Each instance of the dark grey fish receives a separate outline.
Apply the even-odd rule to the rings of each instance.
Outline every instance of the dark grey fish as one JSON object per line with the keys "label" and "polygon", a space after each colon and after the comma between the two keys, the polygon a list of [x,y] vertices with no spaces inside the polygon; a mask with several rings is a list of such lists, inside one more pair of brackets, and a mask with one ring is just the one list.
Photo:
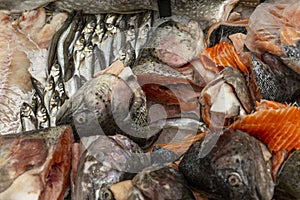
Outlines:
{"label": "dark grey fish", "polygon": [[300,151],[298,150],[294,152],[293,152],[285,162],[282,168],[279,172],[279,174],[277,178],[277,183],[275,189],[275,199],[285,200],[300,199]]}
{"label": "dark grey fish", "polygon": [[131,179],[137,173],[142,170],[143,166],[148,165],[148,161],[146,156],[138,145],[130,140],[126,137],[121,135],[109,136],[105,136],[101,135],[93,142],[87,146],[82,146],[86,149],[80,157],[75,183],[75,191],[72,192],[73,196],[72,199],[77,200],[87,199],[104,200],[111,199],[112,194],[109,189],[110,185],[125,180]]}
{"label": "dark grey fish", "polygon": [[129,194],[128,200],[145,199],[152,199],[167,200],[171,199],[178,200],[194,200],[195,198],[192,192],[188,186],[186,181],[181,173],[175,168],[166,166],[164,167],[154,165],[145,169],[141,172],[136,175],[132,180],[133,188],[130,195]]}
{"label": "dark grey fish", "polygon": [[283,103],[289,103],[300,102],[300,76],[291,69],[281,62],[277,56],[267,53],[262,54],[262,60],[260,60],[256,57],[252,55],[252,64],[254,73],[256,80],[258,86],[263,99],[272,100]]}
{"label": "dark grey fish", "polygon": [[244,132],[231,130],[225,130],[211,150],[207,155],[202,155],[206,151],[205,146],[204,139],[202,138],[194,143],[184,155],[179,167],[180,171],[183,173],[189,184],[198,190],[206,193],[210,199],[246,200],[247,199],[268,200],[272,199],[275,184],[272,179],[271,172],[270,152],[267,149],[262,143]]}

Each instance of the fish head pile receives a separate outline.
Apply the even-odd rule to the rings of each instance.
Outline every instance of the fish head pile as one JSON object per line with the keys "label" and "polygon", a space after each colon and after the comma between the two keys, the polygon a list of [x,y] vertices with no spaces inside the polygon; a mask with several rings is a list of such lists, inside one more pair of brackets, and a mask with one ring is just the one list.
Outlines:
{"label": "fish head pile", "polygon": [[257,140],[246,133],[239,131],[225,130],[211,150],[206,156],[204,152],[203,138],[194,143],[185,154],[180,164],[180,169],[191,185],[201,191],[208,193],[210,198],[217,199],[271,199],[274,188],[274,184],[271,176],[270,161],[265,159],[262,149],[262,144]]}

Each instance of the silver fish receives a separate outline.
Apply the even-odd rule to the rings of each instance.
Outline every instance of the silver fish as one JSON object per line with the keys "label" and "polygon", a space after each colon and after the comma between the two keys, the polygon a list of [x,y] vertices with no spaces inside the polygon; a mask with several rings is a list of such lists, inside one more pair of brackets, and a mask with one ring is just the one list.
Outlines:
{"label": "silver fish", "polygon": [[151,27],[153,26],[153,12],[149,11],[144,13],[140,20],[140,24],[141,23],[138,28],[138,32],[135,47],[136,56],[137,58],[141,49],[147,41],[148,39],[149,32],[151,31]]}
{"label": "silver fish", "polygon": [[48,112],[46,108],[43,104],[40,104],[37,110],[36,117],[38,125],[37,123],[37,129],[48,128],[50,125],[50,120]]}
{"label": "silver fish", "polygon": [[26,131],[35,130],[37,127],[37,120],[33,110],[32,107],[28,104],[24,102],[21,108],[20,113],[20,117],[21,121],[22,131]]}
{"label": "silver fish", "polygon": [[55,82],[53,76],[49,76],[47,79],[46,85],[44,89],[44,96],[43,101],[46,108],[49,113],[50,101],[51,97],[53,92],[55,88]]}
{"label": "silver fish", "polygon": [[56,116],[62,104],[62,99],[61,99],[58,91],[56,89],[52,94],[50,101],[49,112],[50,123],[50,127],[55,127],[56,125]]}
{"label": "silver fish", "polygon": [[115,22],[116,22],[118,16],[114,14],[107,14],[105,20],[105,25],[106,31],[101,42],[100,48],[98,49],[102,50],[104,56],[105,66],[102,68],[107,68],[111,63],[113,59],[112,56],[113,49],[111,48],[113,44],[114,35],[116,32]]}

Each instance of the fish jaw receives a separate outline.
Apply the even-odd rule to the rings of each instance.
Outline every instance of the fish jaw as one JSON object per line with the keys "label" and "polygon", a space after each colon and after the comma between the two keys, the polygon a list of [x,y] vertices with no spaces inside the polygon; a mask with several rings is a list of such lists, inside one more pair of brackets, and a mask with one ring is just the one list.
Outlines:
{"label": "fish jaw", "polygon": [[261,143],[254,138],[243,132],[230,130],[225,130],[217,142],[209,153],[203,157],[202,152],[202,145],[204,138],[202,138],[193,144],[186,153],[181,162],[179,168],[191,185],[197,189],[206,193],[213,198],[222,199],[250,199],[271,199],[273,195],[274,185],[271,174],[271,160],[265,160],[261,147]]}

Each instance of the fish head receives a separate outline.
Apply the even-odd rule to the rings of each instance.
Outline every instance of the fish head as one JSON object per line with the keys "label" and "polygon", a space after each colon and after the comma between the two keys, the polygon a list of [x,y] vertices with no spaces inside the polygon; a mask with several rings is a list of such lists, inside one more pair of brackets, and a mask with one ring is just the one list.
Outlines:
{"label": "fish head", "polygon": [[154,50],[153,55],[159,59],[162,62],[172,67],[180,67],[187,63],[198,56],[201,51],[205,49],[204,35],[202,30],[198,22],[192,20],[185,22],[179,22],[174,19],[163,23],[156,28],[153,36],[149,42],[146,46],[146,48],[153,48]]}
{"label": "fish head", "polygon": [[130,130],[133,123],[138,122],[139,118],[146,118],[147,116],[142,115],[143,108],[145,101],[140,102],[136,99],[143,99],[143,97],[135,99],[137,97],[125,80],[115,75],[111,74],[103,74],[87,82],[68,100],[63,104],[58,113],[56,122],[60,124],[71,123],[80,136],[103,135],[101,134],[112,135],[117,133],[128,133]]}
{"label": "fish head", "polygon": [[193,144],[187,152],[180,164],[180,168],[183,173],[192,186],[201,191],[208,194],[212,199],[271,199],[274,191],[274,185],[272,177],[269,157],[264,156],[268,154],[263,154],[261,143],[257,140],[246,133],[239,131],[225,130],[211,150],[208,154],[203,156],[201,148],[204,138],[202,138]]}

